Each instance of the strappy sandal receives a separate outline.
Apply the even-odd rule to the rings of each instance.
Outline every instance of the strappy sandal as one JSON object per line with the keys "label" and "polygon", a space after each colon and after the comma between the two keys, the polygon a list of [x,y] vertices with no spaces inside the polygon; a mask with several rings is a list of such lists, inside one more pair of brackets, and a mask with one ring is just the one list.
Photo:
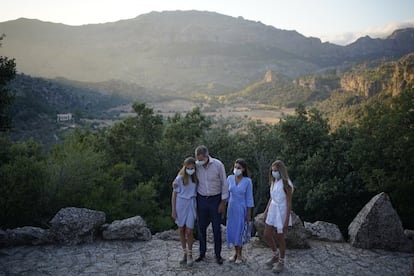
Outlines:
{"label": "strappy sandal", "polygon": [[183,248],[183,256],[181,260],[179,261],[179,265],[180,264],[182,265],[187,263],[187,252],[185,248]]}
{"label": "strappy sandal", "polygon": [[272,271],[276,273],[279,273],[283,271],[284,269],[284,260],[283,258],[279,258],[279,259],[276,265],[274,266]]}
{"label": "strappy sandal", "polygon": [[265,264],[268,269],[272,269],[273,265],[279,261],[279,251],[277,250],[273,252],[273,256],[265,262]]}
{"label": "strappy sandal", "polygon": [[186,261],[187,265],[191,267],[192,266],[194,261],[193,260],[192,254],[192,250],[188,250],[188,256]]}

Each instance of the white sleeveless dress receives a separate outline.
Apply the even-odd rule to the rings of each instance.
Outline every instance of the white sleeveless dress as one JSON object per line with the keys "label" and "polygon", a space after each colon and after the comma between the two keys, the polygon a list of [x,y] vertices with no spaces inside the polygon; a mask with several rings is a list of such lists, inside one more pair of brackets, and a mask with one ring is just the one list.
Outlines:
{"label": "white sleeveless dress", "polygon": [[[283,233],[283,226],[286,218],[287,212],[287,206],[286,195],[283,188],[283,183],[282,178],[272,184],[270,188],[271,203],[269,207],[267,216],[266,220],[266,224],[267,224],[276,228],[278,233]],[[289,216],[289,226],[292,226],[292,218],[290,213]],[[293,185],[289,178],[288,183],[291,187],[293,192]]]}

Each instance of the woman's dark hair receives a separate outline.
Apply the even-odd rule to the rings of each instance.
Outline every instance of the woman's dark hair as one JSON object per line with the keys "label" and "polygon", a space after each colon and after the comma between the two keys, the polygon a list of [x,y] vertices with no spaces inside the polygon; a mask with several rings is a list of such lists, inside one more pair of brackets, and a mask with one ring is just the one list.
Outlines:
{"label": "woman's dark hair", "polygon": [[235,161],[235,164],[238,164],[244,169],[243,174],[244,177],[251,177],[250,174],[250,172],[248,168],[247,163],[244,159],[243,159],[240,158]]}

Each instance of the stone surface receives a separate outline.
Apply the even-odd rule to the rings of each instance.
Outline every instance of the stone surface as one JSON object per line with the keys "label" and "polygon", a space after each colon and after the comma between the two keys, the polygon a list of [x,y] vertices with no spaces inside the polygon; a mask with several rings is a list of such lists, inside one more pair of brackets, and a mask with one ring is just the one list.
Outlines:
{"label": "stone surface", "polygon": [[374,248],[390,250],[396,250],[408,252],[414,252],[414,247],[412,242],[405,236],[401,221],[398,215],[392,206],[389,198],[386,193],[380,193],[372,198],[362,209],[357,215],[348,227],[349,240],[352,246],[363,248]]}
{"label": "stone surface", "polygon": [[[311,235],[305,228],[300,218],[292,211],[292,225],[289,229],[285,237],[286,241],[287,248],[294,248],[298,249],[305,248],[309,248],[308,239]],[[254,224],[258,238],[262,239],[264,231],[265,224],[263,218],[263,213],[257,215],[254,219]]]}
{"label": "stone surface", "polygon": [[320,221],[313,222],[315,223],[304,222],[305,229],[309,231],[312,235],[312,238],[329,241],[338,242],[344,242],[344,238],[337,225],[328,222]]}
{"label": "stone surface", "polygon": [[106,226],[102,233],[103,239],[110,240],[139,240],[143,241],[150,240],[152,236],[150,230],[147,225],[143,218],[139,216],[129,218],[122,220],[115,220],[110,224]]}
{"label": "stone surface", "polygon": [[54,236],[48,229],[44,229],[37,227],[27,226],[13,229],[9,229],[5,231],[1,231],[0,236],[0,245],[6,246],[27,245],[36,245],[52,243],[54,242]]}
{"label": "stone surface", "polygon": [[106,217],[104,212],[92,210],[84,208],[67,207],[60,210],[53,218],[50,222],[51,226],[50,230],[55,235],[58,242],[67,245],[73,245],[88,242],[93,242],[95,239],[100,226],[105,223]]}
{"label": "stone surface", "polygon": [[[222,255],[225,260],[223,266],[215,263],[213,245],[208,243],[206,261],[197,263],[191,268],[177,264],[181,254],[181,247],[179,241],[164,241],[157,239],[142,242],[132,241],[99,241],[89,244],[82,244],[75,246],[49,245],[31,246],[21,246],[9,248],[0,248],[0,275],[124,275],[209,275],[213,276],[224,275],[230,276],[255,275],[275,275],[271,271],[265,269],[264,262],[270,257],[271,251],[258,238],[254,238],[251,242],[243,247],[245,262],[239,265],[228,262],[228,257],[232,255],[234,251],[223,246]],[[369,250],[352,247],[347,243],[335,243],[313,240],[309,240],[310,249],[291,249],[286,251],[286,269],[282,275],[412,275],[413,271],[412,266],[414,258],[414,254],[379,250]],[[198,242],[194,242],[194,255],[198,255]]]}

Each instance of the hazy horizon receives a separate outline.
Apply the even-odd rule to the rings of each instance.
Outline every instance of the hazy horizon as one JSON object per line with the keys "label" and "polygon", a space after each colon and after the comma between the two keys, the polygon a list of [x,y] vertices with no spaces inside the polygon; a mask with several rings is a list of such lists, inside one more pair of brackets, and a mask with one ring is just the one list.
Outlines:
{"label": "hazy horizon", "polygon": [[69,1],[63,0],[58,1],[46,0],[37,1],[19,0],[4,0],[2,5],[4,13],[0,12],[0,22],[8,21],[23,18],[37,19],[43,21],[75,26],[80,25],[105,23],[134,18],[140,15],[155,11],[192,10],[209,11],[234,17],[242,17],[247,20],[258,21],[282,30],[294,30],[307,37],[318,37],[324,42],[328,41],[340,45],[346,45],[361,37],[368,35],[374,38],[387,36],[396,29],[414,27],[414,9],[411,0],[372,0],[362,1],[352,0],[345,2],[341,2],[325,0],[308,1],[304,0],[294,1],[261,0],[253,2],[248,0],[210,1],[188,1],[180,0],[174,1],[156,0],[152,1],[116,0],[101,1],[95,0],[82,1],[78,0]]}

